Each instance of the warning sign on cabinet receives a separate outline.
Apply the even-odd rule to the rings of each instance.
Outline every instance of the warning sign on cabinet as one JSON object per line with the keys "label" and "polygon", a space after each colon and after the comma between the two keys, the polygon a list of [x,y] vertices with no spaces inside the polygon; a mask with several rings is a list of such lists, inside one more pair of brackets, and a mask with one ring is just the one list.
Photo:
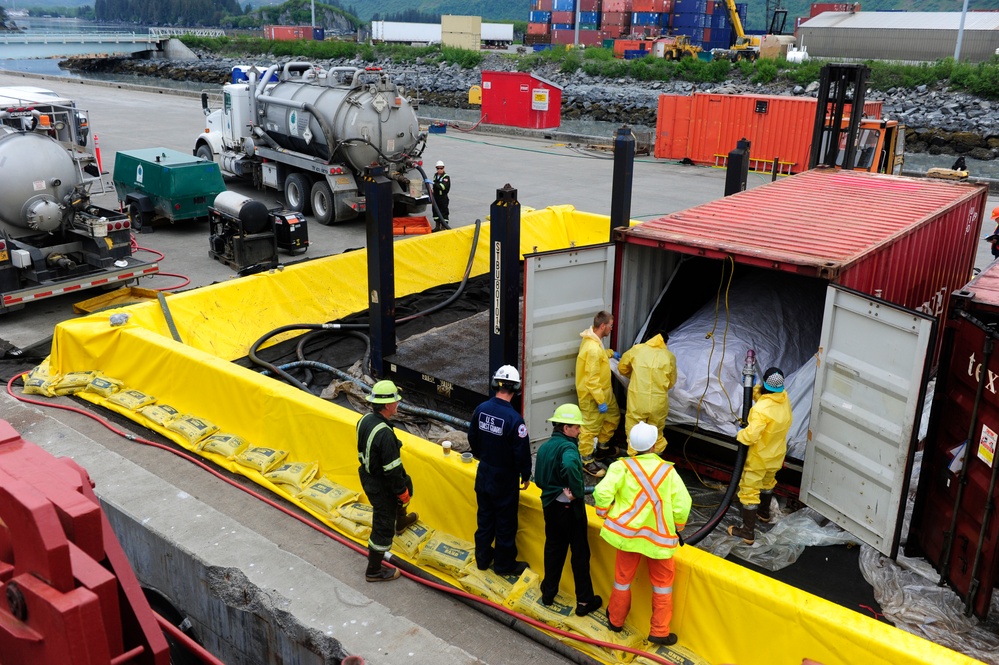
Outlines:
{"label": "warning sign on cabinet", "polygon": [[539,111],[549,111],[549,90],[542,88],[532,90],[532,110]]}

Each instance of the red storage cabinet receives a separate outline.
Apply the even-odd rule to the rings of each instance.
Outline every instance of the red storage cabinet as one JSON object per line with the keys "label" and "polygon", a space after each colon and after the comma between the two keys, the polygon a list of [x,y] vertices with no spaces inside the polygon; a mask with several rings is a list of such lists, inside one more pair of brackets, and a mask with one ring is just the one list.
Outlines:
{"label": "red storage cabinet", "polygon": [[481,111],[483,124],[500,125],[534,129],[545,129],[559,127],[561,119],[562,88],[556,84],[530,73],[482,71],[482,100]]}

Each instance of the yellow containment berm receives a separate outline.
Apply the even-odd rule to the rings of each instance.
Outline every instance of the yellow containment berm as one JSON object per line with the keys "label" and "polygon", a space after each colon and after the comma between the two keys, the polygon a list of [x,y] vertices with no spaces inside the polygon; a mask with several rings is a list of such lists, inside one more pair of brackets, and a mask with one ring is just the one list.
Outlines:
{"label": "yellow containment berm", "polygon": [[[355,424],[361,415],[231,362],[246,355],[251,345],[266,332],[291,323],[324,323],[367,309],[365,251],[355,251],[167,296],[167,302],[180,342],[175,341],[160,303],[152,301],[67,321],[56,326],[51,357],[27,377],[28,390],[42,394],[75,393],[150,428],[232,472],[241,474],[300,506],[331,527],[364,545],[371,521],[357,475]],[[543,569],[544,524],[538,488],[520,493],[519,554],[532,568],[514,580],[479,572],[473,562],[472,542],[476,523],[474,464],[462,464],[459,455],[442,456],[440,446],[397,429],[404,444],[401,457],[417,488],[411,506],[422,520],[396,541],[393,555],[430,570],[447,582],[546,621],[548,625],[692,664],[796,665],[806,658],[828,665],[892,665],[977,662],[960,654],[690,546],[677,551],[673,628],[681,638],[676,648],[656,647],[644,641],[650,620],[650,590],[644,574],[637,577],[628,629],[619,635],[603,630],[603,610],[581,619],[572,615],[571,575],[563,575],[564,601],[549,609],[537,603],[537,579]],[[452,231],[398,240],[395,245],[395,292],[398,298],[461,280],[475,229],[469,225]],[[521,253],[607,242],[610,218],[557,206],[522,214]],[[589,507],[592,582],[597,592],[608,598],[612,587],[615,551],[597,535],[602,522]],[[473,277],[489,271],[489,232],[484,224],[473,263]],[[633,655],[574,644],[604,662],[652,662]],[[112,326],[112,314],[128,313],[127,323]],[[295,333],[270,339],[271,345]]]}

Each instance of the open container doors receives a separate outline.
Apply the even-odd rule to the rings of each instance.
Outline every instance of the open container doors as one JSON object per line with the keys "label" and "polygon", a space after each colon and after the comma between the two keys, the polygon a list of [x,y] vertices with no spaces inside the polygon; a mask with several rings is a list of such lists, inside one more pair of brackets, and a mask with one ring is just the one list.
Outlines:
{"label": "open container doors", "polygon": [[[934,344],[935,318],[831,283],[827,288],[816,382],[812,400],[809,439],[800,496],[805,503],[888,556],[897,554],[903,509],[928,368],[927,356]],[[525,421],[536,440],[549,430],[545,420],[559,403],[575,402],[574,372],[579,332],[592,323],[592,316],[601,309],[608,309],[614,289],[615,257],[613,244],[525,255],[524,388]],[[650,306],[662,300],[663,294],[650,288],[644,299]],[[642,321],[620,321],[619,329],[640,329]]]}

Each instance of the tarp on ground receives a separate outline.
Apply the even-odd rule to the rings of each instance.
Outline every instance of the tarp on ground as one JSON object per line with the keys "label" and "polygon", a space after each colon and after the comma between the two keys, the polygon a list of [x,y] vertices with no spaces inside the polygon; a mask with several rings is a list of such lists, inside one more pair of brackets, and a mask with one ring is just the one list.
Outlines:
{"label": "tarp on ground", "polygon": [[[328,322],[367,309],[365,251],[357,250],[166,297],[181,342],[174,341],[158,302],[129,306],[127,324],[112,327],[109,310],[63,323],[56,327],[50,364],[53,374],[95,369],[178,410],[246,439],[250,444],[286,451],[290,462],[318,462],[319,475],[359,492],[354,428],[359,414],[230,362],[246,355],[251,344],[266,332],[287,324]],[[806,657],[827,665],[946,663],[975,662],[964,656],[690,546],[678,551],[673,628],[685,646],[709,662],[747,665],[796,664]],[[412,507],[430,527],[471,542],[475,528],[474,464],[462,464],[456,454],[445,459],[440,446],[397,429],[403,445],[402,459],[416,486]],[[462,279],[473,235],[472,227],[395,242],[396,294],[400,297]],[[606,242],[610,219],[561,206],[523,215],[521,253]],[[544,524],[538,489],[534,486],[521,494],[518,550],[535,571],[543,571]],[[598,535],[601,522],[589,508],[592,577],[596,591],[607,598],[612,587],[615,552]],[[639,571],[629,623],[648,634],[651,594],[644,571]],[[292,499],[292,495],[254,471],[216,455],[210,459]],[[472,275],[484,274],[489,268],[489,225],[482,225]],[[148,418],[118,406],[117,410],[148,426]],[[183,446],[195,447],[181,435],[158,428]],[[572,579],[567,568],[561,590],[572,594]]]}

